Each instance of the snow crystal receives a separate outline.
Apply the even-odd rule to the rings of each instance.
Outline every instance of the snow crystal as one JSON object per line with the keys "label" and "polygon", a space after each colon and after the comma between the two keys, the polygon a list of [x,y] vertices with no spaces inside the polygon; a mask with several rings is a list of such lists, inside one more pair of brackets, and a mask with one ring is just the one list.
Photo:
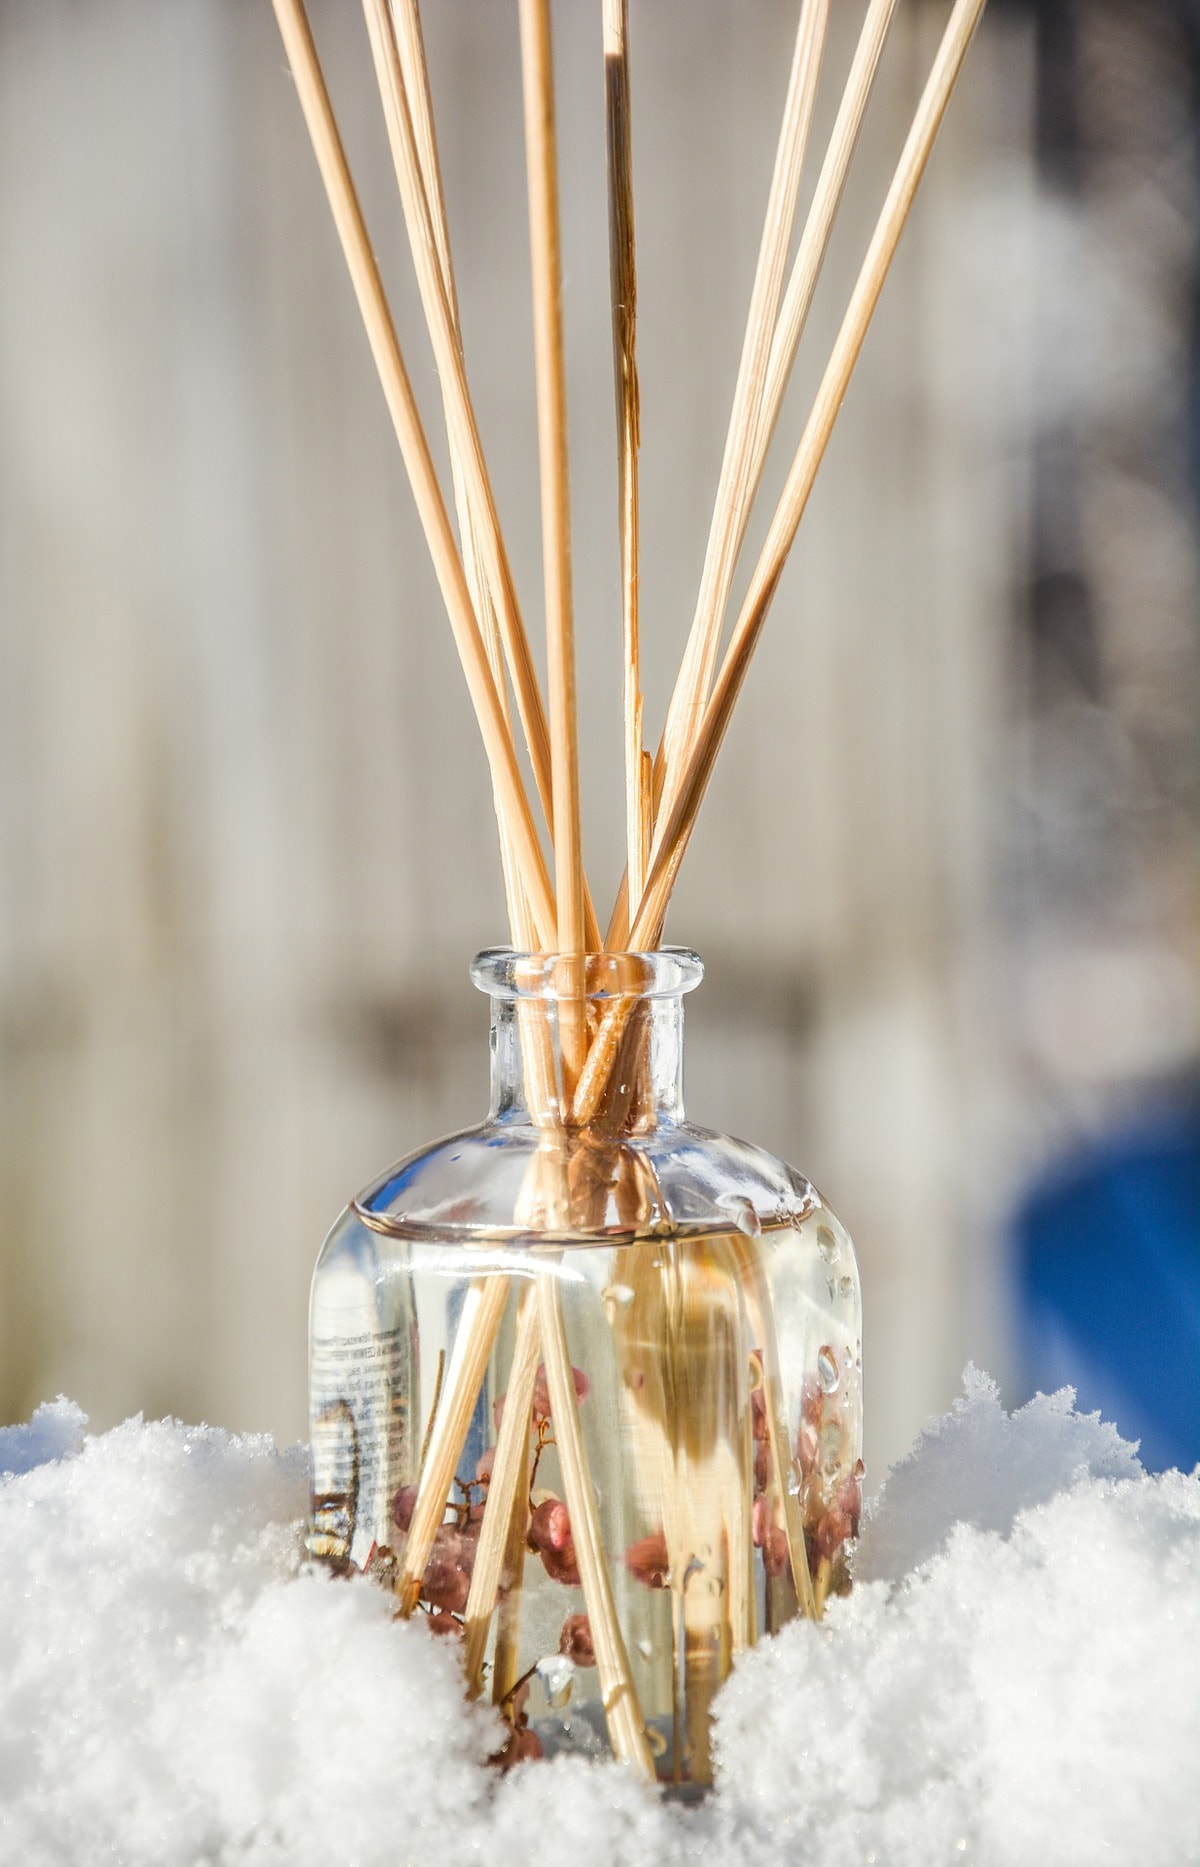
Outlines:
{"label": "snow crystal", "polygon": [[370,1582],[339,1583],[302,1567],[299,1528],[307,1488],[303,1451],[208,1429],[137,1421],[90,1439],[80,1412],[62,1400],[0,1436],[0,1634],[0,1864],[39,1867],[110,1857],[130,1867],[318,1867],[336,1859],[364,1867],[454,1867],[469,1861],[517,1867],[547,1852],[578,1867],[662,1867],[697,1859],[824,1867],[972,1862],[994,1867],[1182,1863],[1200,1855],[1200,1475],[1147,1478],[1114,1430],[1073,1411],[1070,1395],[1040,1398],[1008,1418],[991,1384],[969,1370],[965,1396],[891,1475],[864,1530],[856,1592],[832,1605],[822,1628],[797,1623],[744,1658],[718,1702],[718,1791],[694,1810],[663,1800],[617,1767],[564,1758],[497,1777],[484,1766],[499,1729],[490,1710],[464,1706],[454,1650],[392,1617],[388,1599]]}

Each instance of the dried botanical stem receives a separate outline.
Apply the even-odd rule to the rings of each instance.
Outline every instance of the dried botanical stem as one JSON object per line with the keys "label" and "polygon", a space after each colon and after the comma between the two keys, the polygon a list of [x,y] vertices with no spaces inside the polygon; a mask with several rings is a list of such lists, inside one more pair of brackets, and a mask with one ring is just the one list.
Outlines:
{"label": "dried botanical stem", "polygon": [[638,457],[640,445],[640,400],[636,353],[636,264],[628,39],[628,0],[603,0],[611,303],[618,438],[620,531],[621,543],[627,865],[635,895],[641,895],[649,846],[643,797],[642,696],[640,668],[639,570],[640,520]]}
{"label": "dried botanical stem", "polygon": [[540,1342],[537,1299],[531,1287],[522,1294],[506,1397],[465,1614],[466,1636],[464,1666],[469,1696],[478,1697],[482,1684],[482,1665],[492,1613],[500,1590],[515,1512],[520,1512],[523,1537],[526,1507],[531,1407],[539,1357]]}
{"label": "dried botanical stem", "polygon": [[442,1521],[469,1426],[478,1400],[508,1297],[509,1277],[495,1274],[479,1277],[469,1287],[455,1337],[454,1347],[445,1379],[442,1401],[434,1422],[396,1584],[401,1613],[407,1617],[415,1609],[438,1526]]}
{"label": "dried botanical stem", "polygon": [[[586,944],[579,788],[565,376],[563,344],[557,170],[549,0],[521,0],[519,9],[526,138],[545,591],[558,951],[571,956],[583,953]],[[576,1071],[581,1060],[582,1025],[570,1018],[564,1046],[564,1073]]]}
{"label": "dried botanical stem", "polygon": [[820,465],[895,251],[985,0],[956,0],[782,495],[668,817],[657,826],[649,877],[630,930],[630,943],[637,947],[656,945],[676,876],[724,735]]}
{"label": "dried botanical stem", "polygon": [[[695,613],[667,716],[660,771],[662,808],[668,811],[710,687],[718,653],[722,621],[735,568],[740,519],[747,504],[761,406],[817,88],[831,0],[804,0],[799,22],[790,79],[747,318],[747,324]],[[639,900],[642,891],[631,885],[632,900]]]}
{"label": "dried botanical stem", "polygon": [[585,1453],[556,1270],[549,1267],[536,1277],[543,1352],[557,1447],[578,1565],[589,1617],[602,1698],[614,1754],[637,1769],[649,1781],[655,1781],[655,1772],[606,1567],[594,1490]]}
{"label": "dried botanical stem", "polygon": [[[424,50],[416,0],[398,0],[393,14],[386,0],[363,0],[384,115],[421,297],[441,385],[466,568],[485,636],[498,625],[538,792],[551,828],[553,805],[549,739],[544,711],[467,380]],[[600,939],[593,912],[588,942]],[[506,699],[503,676],[493,665],[502,699]]]}
{"label": "dried botanical stem", "polygon": [[555,918],[550,885],[524,787],[428,445],[329,100],[302,0],[274,0],[275,10],[309,132],[427,540],[488,757],[492,780],[512,841],[537,926],[549,937]]}

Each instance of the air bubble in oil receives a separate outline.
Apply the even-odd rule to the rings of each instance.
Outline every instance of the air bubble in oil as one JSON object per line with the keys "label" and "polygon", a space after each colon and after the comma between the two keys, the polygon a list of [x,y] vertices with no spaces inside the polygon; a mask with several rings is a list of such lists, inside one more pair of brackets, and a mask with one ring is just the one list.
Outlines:
{"label": "air bubble in oil", "polygon": [[836,1355],[830,1346],[822,1346],[817,1356],[817,1369],[822,1391],[827,1395],[833,1394],[837,1389],[840,1378]]}

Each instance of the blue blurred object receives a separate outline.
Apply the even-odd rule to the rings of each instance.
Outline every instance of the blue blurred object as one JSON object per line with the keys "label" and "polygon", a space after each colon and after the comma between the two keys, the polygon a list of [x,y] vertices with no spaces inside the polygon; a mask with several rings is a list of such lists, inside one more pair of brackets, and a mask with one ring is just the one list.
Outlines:
{"label": "blue blurred object", "polygon": [[1140,1438],[1142,1461],[1150,1471],[1200,1462],[1200,1097],[1195,1095],[1106,1136],[1079,1159],[1037,1185],[1017,1212],[1014,1228],[1020,1346],[1029,1389],[1075,1386],[1081,1409],[1098,1409],[1128,1438]]}

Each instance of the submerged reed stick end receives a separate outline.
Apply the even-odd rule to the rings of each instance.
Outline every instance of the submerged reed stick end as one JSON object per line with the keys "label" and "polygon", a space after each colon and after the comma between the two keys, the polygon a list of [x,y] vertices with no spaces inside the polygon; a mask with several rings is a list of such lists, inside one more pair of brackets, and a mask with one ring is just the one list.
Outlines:
{"label": "submerged reed stick end", "polygon": [[402,1616],[409,1617],[416,1605],[439,1525],[444,1516],[474,1409],[478,1401],[508,1297],[509,1279],[494,1275],[473,1282],[463,1308],[448,1369],[444,1379],[442,1398],[435,1416],[395,1586]]}
{"label": "submerged reed stick end", "polygon": [[543,1350],[558,1453],[609,1732],[614,1754],[653,1783],[655,1770],[622,1635],[606,1565],[594,1491],[586,1458],[557,1276],[550,1268],[536,1276]]}
{"label": "submerged reed stick end", "polygon": [[499,1431],[465,1615],[465,1647],[464,1668],[469,1696],[477,1698],[482,1688],[482,1666],[491,1619],[502,1582],[505,1560],[513,1534],[514,1515],[519,1513],[523,1527],[526,1510],[531,1407],[539,1357],[540,1342],[537,1299],[531,1287],[522,1293],[517,1323],[516,1345],[509,1377],[507,1397]]}

